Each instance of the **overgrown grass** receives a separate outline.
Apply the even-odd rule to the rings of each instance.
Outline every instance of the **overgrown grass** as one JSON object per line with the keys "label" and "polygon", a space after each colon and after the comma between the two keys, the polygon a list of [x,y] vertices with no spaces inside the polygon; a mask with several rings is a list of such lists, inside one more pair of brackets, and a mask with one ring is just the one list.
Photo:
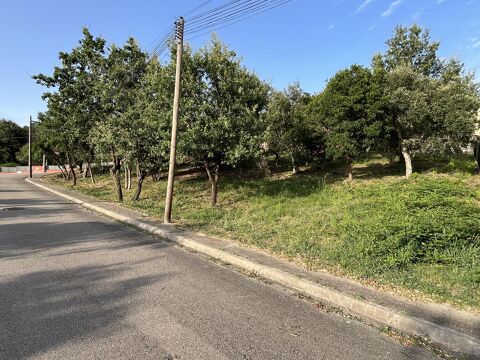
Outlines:
{"label": "overgrown grass", "polygon": [[[280,173],[269,179],[257,179],[231,174],[220,179],[220,205],[214,208],[209,206],[209,186],[204,176],[180,179],[175,186],[174,218],[186,227],[221,236],[266,249],[291,259],[297,260],[314,269],[322,268],[356,277],[368,281],[420,292],[437,301],[443,301],[480,310],[480,177],[472,175],[475,165],[469,158],[457,158],[443,161],[424,160],[415,164],[419,172],[407,181],[401,175],[402,165],[389,165],[381,161],[357,164],[355,171],[357,181],[346,183],[328,168],[291,177],[288,173]],[[164,207],[165,181],[155,182],[149,179],[145,183],[141,200],[135,203],[127,200],[125,205],[161,218]],[[77,188],[81,192],[106,200],[114,200],[110,176],[98,176],[98,183],[94,185],[82,179]],[[61,179],[49,177],[51,182],[64,183]],[[125,196],[130,198],[134,189]]]}

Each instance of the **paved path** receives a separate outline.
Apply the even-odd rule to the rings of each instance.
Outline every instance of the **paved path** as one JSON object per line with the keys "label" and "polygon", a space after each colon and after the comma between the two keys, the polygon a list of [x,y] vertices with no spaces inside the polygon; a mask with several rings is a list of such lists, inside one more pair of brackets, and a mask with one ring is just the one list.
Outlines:
{"label": "paved path", "polygon": [[277,287],[268,285],[216,264],[200,256],[175,247],[110,220],[96,215],[35,188],[15,175],[0,175],[0,359],[290,359],[432,359],[433,355],[424,348],[406,347],[375,329],[332,313],[327,313]]}

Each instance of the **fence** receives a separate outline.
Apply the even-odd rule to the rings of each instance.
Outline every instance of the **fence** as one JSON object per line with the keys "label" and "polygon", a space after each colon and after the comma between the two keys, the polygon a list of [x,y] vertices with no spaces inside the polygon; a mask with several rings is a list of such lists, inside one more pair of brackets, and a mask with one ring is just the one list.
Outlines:
{"label": "fence", "polygon": [[[59,167],[58,166],[50,165],[46,166],[45,168],[41,165],[32,166],[32,172],[35,173],[52,173],[59,172],[61,171]],[[27,166],[17,166],[15,167],[0,167],[0,173],[28,173],[29,171],[29,167]]]}

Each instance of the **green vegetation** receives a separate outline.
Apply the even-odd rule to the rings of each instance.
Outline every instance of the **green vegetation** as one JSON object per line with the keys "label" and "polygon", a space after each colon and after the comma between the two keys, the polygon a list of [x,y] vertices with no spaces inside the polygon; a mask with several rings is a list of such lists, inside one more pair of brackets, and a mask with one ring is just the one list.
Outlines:
{"label": "green vegetation", "polygon": [[[401,164],[388,165],[386,161],[377,160],[354,165],[355,182],[342,181],[343,168],[329,166],[319,171],[311,172],[305,171],[297,175],[280,172],[267,179],[229,172],[221,185],[222,199],[216,207],[209,206],[209,185],[204,176],[182,175],[177,183],[174,206],[175,217],[185,227],[228,238],[265,249],[300,262],[313,269],[325,268],[334,272],[351,275],[369,282],[392,285],[404,289],[416,290],[437,300],[480,309],[480,178],[472,175],[476,164],[471,158],[458,157],[442,161],[424,160],[415,162],[419,173],[408,180],[401,176],[402,170]],[[144,196],[137,202],[127,201],[125,205],[157,217],[162,218],[166,180],[157,182],[149,178],[144,183]],[[115,201],[115,192],[107,175],[103,175],[95,185],[86,180],[80,181],[77,190],[104,200]],[[67,186],[58,178],[48,177],[48,181]]]}
{"label": "green vegetation", "polygon": [[[458,60],[442,59],[438,56],[439,43],[431,40],[429,31],[415,26],[396,28],[384,54],[374,54],[371,67],[351,66],[332,77],[324,90],[313,95],[305,93],[297,83],[282,91],[276,90],[243,65],[240,57],[214,36],[206,46],[193,52],[187,45],[183,56],[182,97],[180,108],[178,157],[194,166],[204,167],[211,184],[210,205],[216,206],[220,174],[230,168],[243,169],[262,168],[265,174],[270,173],[266,159],[274,155],[278,162],[288,159],[295,173],[301,165],[343,161],[347,166],[348,179],[353,181],[352,161],[367,160],[379,155],[394,159],[400,155],[405,164],[405,174],[407,178],[413,173],[412,160],[417,156],[460,153],[472,140],[480,105],[479,86]],[[176,64],[175,48],[169,61],[162,63],[143,52],[132,37],[121,47],[110,45],[84,28],[82,40],[68,53],[59,53],[60,65],[55,67],[52,75],[39,74],[33,78],[48,89],[43,96],[47,103],[47,111],[39,115],[38,141],[45,153],[62,167],[65,180],[76,182],[75,168],[94,163],[110,163],[118,201],[124,201],[120,177],[123,170],[130,174],[134,168],[139,178],[134,198],[139,200],[144,177],[158,175],[166,165],[169,147],[173,90]]]}
{"label": "green vegetation", "polygon": [[4,166],[15,166],[21,163],[24,163],[22,158],[19,156],[23,146],[28,143],[28,127],[21,127],[17,124],[15,122],[4,119],[0,119],[0,163]]}
{"label": "green vegetation", "polygon": [[[439,43],[431,40],[429,31],[413,26],[396,28],[384,54],[374,54],[371,67],[352,66],[337,73],[320,93],[308,94],[296,83],[282,91],[276,90],[243,65],[240,57],[214,36],[205,47],[194,51],[187,45],[184,52],[179,127],[178,158],[191,172],[182,176],[175,189],[175,221],[189,228],[227,237],[266,249],[314,268],[326,268],[370,281],[416,290],[440,300],[480,308],[480,246],[479,177],[473,176],[475,161],[458,157],[473,139],[480,105],[480,86],[458,60],[442,59],[438,56]],[[59,53],[60,62],[51,75],[39,74],[33,78],[48,90],[43,94],[48,110],[39,115],[37,141],[40,149],[61,166],[64,180],[72,179],[72,187],[77,183],[76,168],[86,170],[78,185],[78,190],[103,199],[120,202],[160,218],[163,213],[165,185],[159,174],[165,170],[169,152],[172,103],[176,61],[175,48],[165,63],[151,59],[131,37],[121,47],[109,44],[84,29],[82,40],[68,53]],[[100,175],[95,183],[91,164],[109,164],[110,175]],[[136,190],[132,190],[132,173],[137,175]],[[442,163],[433,156],[451,156]],[[122,175],[126,173],[124,190]]]}

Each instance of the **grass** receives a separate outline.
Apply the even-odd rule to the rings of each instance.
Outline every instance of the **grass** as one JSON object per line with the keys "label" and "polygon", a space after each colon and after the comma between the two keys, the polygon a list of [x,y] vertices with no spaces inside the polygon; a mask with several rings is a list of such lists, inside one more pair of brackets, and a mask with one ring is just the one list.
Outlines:
{"label": "grass", "polygon": [[[186,227],[258,247],[299,262],[312,269],[324,269],[396,290],[408,295],[416,294],[440,302],[447,302],[467,309],[480,310],[480,177],[472,175],[476,164],[470,158],[462,157],[441,161],[425,160],[415,163],[418,173],[408,180],[401,176],[402,164],[389,165],[380,160],[355,165],[356,181],[347,184],[340,176],[342,170],[327,168],[291,176],[287,173],[278,173],[265,180],[238,174],[226,174],[220,180],[219,207],[209,207],[209,185],[204,176],[184,176],[176,184],[174,208],[174,219]],[[147,178],[140,201],[134,203],[129,200],[134,190],[128,192],[125,205],[159,218],[163,216],[165,181],[155,182]],[[99,175],[97,184],[90,184],[89,180],[80,180],[77,190],[107,201],[115,200],[109,175]],[[48,180],[69,187],[59,177],[49,177]]]}

